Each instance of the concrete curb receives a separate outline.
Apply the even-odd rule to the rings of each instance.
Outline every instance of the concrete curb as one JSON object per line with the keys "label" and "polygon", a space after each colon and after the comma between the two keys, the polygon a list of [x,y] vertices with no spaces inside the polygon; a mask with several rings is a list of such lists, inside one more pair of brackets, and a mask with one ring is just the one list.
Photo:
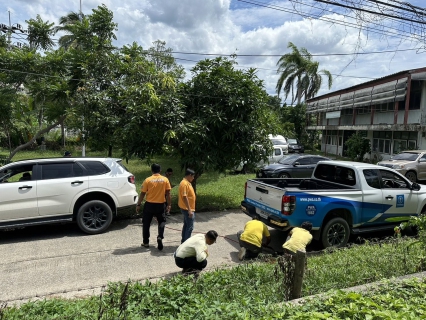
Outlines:
{"label": "concrete curb", "polygon": [[394,278],[385,279],[371,283],[356,286],[342,289],[337,289],[327,292],[300,298],[284,302],[279,305],[289,304],[297,306],[302,305],[308,300],[313,299],[324,299],[332,295],[338,291],[349,292],[357,292],[361,293],[373,290],[385,284],[386,281],[392,280],[398,282],[403,282],[403,281],[415,278],[420,279],[426,278],[426,271],[421,272]]}

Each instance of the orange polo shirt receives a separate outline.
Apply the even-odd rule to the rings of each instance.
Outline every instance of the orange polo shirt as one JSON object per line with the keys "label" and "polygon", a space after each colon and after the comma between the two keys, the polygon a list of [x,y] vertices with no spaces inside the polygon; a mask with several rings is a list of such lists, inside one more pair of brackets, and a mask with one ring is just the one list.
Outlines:
{"label": "orange polo shirt", "polygon": [[178,204],[179,208],[183,209],[184,210],[188,210],[187,206],[183,199],[183,196],[186,196],[188,199],[191,211],[195,211],[195,206],[196,196],[193,188],[191,183],[185,178],[183,178],[183,179],[179,185],[179,191]]}
{"label": "orange polo shirt", "polygon": [[152,203],[165,203],[165,194],[167,190],[171,190],[171,186],[169,180],[165,177],[157,173],[145,179],[142,185],[141,192],[146,193],[146,201]]}

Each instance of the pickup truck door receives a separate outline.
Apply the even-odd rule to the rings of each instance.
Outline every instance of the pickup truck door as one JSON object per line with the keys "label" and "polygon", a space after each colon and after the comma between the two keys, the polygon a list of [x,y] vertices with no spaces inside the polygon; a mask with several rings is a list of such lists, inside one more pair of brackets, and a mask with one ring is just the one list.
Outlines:
{"label": "pickup truck door", "polygon": [[410,183],[401,175],[392,171],[382,169],[379,170],[381,178],[382,186],[384,213],[384,217],[413,215],[417,213],[418,203],[418,192],[410,189]]}

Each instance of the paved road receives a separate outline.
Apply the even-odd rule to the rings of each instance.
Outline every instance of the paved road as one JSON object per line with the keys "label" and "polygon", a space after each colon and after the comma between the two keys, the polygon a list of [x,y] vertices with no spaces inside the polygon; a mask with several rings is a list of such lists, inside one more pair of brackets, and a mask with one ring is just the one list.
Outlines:
{"label": "paved road", "polygon": [[[172,276],[181,270],[174,265],[173,253],[180,243],[180,232],[182,225],[182,217],[178,214],[170,216],[165,234],[164,249],[160,252],[156,247],[156,224],[151,225],[151,248],[141,248],[141,219],[126,220],[114,222],[109,231],[103,234],[90,236],[80,232],[75,224],[41,226],[5,232],[0,232],[0,301],[7,301],[9,305],[40,297],[50,297],[54,296],[73,297],[99,293],[102,287],[111,281],[120,281],[150,279]],[[206,232],[212,228],[221,235],[216,244],[209,247],[208,269],[239,263],[237,255],[239,247],[237,241],[236,234],[250,218],[237,210],[222,212],[197,213],[194,232]],[[284,233],[271,229],[273,240],[272,246],[278,249],[285,239]]]}

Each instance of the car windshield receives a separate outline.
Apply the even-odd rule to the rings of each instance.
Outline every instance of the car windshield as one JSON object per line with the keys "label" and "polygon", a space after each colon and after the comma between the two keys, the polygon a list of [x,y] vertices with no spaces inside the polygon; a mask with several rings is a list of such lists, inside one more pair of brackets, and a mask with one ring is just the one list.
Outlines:
{"label": "car windshield", "polygon": [[297,140],[295,139],[288,139],[288,143],[291,144],[298,144]]}
{"label": "car windshield", "polygon": [[280,139],[271,139],[272,144],[275,145],[285,145],[288,143],[284,140]]}
{"label": "car windshield", "polygon": [[415,161],[419,156],[419,154],[417,153],[412,153],[404,152],[394,156],[391,160],[398,160]]}
{"label": "car windshield", "polygon": [[287,156],[283,156],[278,162],[278,163],[283,164],[290,164],[294,162],[294,161],[300,157],[301,156],[295,155],[285,155]]}

